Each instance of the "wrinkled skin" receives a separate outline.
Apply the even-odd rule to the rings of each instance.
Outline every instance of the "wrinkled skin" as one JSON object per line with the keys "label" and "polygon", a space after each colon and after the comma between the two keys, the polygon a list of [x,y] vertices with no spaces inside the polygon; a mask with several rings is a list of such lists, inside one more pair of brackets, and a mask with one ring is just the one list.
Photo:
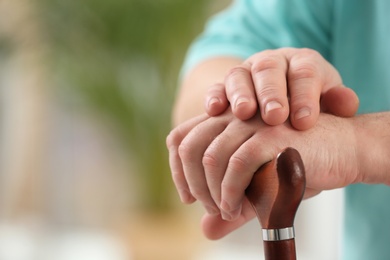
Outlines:
{"label": "wrinkled skin", "polygon": [[211,85],[207,90],[205,100],[205,110],[211,116],[219,115],[230,106],[234,115],[239,119],[246,120],[252,117],[259,111],[264,122],[270,125],[277,125],[289,120],[294,129],[306,130],[314,126],[321,111],[344,117],[352,117],[357,111],[359,100],[353,90],[345,87],[337,70],[315,50],[304,48],[281,48],[273,50],[266,50],[253,55],[239,65],[235,66],[228,71],[223,82]]}
{"label": "wrinkled skin", "polygon": [[295,130],[288,121],[280,125],[270,126],[263,122],[259,113],[248,120],[243,121],[234,116],[232,110],[228,109],[219,116],[211,117],[205,114],[189,120],[172,130],[167,138],[172,176],[181,199],[185,203],[191,203],[197,200],[201,202],[207,211],[202,221],[202,225],[205,235],[211,239],[217,239],[232,231],[248,221],[255,216],[253,211],[244,195],[245,190],[249,184],[255,171],[262,165],[271,160],[285,147],[292,147],[300,151],[306,170],[307,184],[305,198],[311,197],[322,191],[346,186],[352,183],[361,181],[357,164],[357,143],[353,125],[350,118],[342,118],[327,114],[319,114],[317,123],[310,129],[303,131]]}

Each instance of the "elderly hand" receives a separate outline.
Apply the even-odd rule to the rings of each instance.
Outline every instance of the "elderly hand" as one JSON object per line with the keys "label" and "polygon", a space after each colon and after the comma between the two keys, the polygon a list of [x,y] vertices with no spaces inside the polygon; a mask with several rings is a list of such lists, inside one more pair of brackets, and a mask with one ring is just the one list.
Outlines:
{"label": "elderly hand", "polygon": [[320,114],[316,125],[305,131],[298,131],[288,122],[275,126],[270,126],[262,121],[259,113],[247,120],[243,121],[234,116],[231,110],[227,109],[224,113],[215,117],[210,117],[205,114],[194,118],[173,129],[167,138],[167,146],[169,150],[170,165],[174,182],[181,198],[184,203],[191,203],[197,200],[201,202],[207,211],[203,221],[204,232],[210,238],[218,238],[238,227],[253,217],[254,213],[245,198],[245,191],[257,169],[265,163],[271,160],[285,147],[293,147],[299,151],[302,157],[306,170],[307,185],[305,197],[310,197],[324,190],[337,188],[361,181],[362,177],[359,173],[358,166],[356,137],[352,123],[354,118],[342,118],[327,114]]}
{"label": "elderly hand", "polygon": [[231,69],[226,76],[224,82],[213,85],[207,91],[205,102],[206,112],[211,116],[219,115],[231,106],[233,113],[237,118],[244,120],[251,118],[259,109],[264,122],[270,125],[282,124],[289,118],[292,126],[297,129],[304,130],[314,126],[318,118],[320,111],[344,117],[354,116],[358,108],[359,100],[355,93],[350,89],[345,87],[339,74],[333,66],[329,63],[316,51],[309,49],[282,48],[274,50],[268,50],[254,54],[240,65]]}

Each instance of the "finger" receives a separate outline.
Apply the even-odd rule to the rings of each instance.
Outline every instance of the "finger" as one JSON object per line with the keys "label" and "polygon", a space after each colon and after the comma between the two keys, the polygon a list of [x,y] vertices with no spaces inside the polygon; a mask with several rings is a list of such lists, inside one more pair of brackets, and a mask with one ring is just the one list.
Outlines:
{"label": "finger", "polygon": [[221,184],[230,158],[235,151],[246,141],[254,134],[246,128],[238,128],[230,124],[221,134],[217,136],[209,146],[205,152],[202,161],[205,173],[207,183],[212,197],[219,206],[221,202]]}
{"label": "finger", "polygon": [[206,94],[205,105],[206,112],[211,116],[216,116],[220,114],[225,111],[228,107],[229,103],[227,99],[225,89],[225,85],[221,83],[218,83],[213,85],[209,87]]}
{"label": "finger", "polygon": [[271,50],[262,52],[248,60],[251,67],[251,73],[260,107],[262,117],[265,123],[272,125],[277,125],[285,122],[289,114],[289,107],[287,95],[287,85],[286,81],[287,61],[285,57]]}
{"label": "finger", "polygon": [[240,215],[242,202],[245,195],[245,191],[252,179],[253,175],[261,165],[275,157],[277,155],[277,151],[271,151],[274,149],[261,149],[261,144],[256,139],[258,139],[255,135],[246,141],[230,158],[228,165],[221,187],[221,203],[220,205],[222,217],[226,220],[235,220]]}
{"label": "finger", "polygon": [[[326,83],[328,77],[333,77],[330,75],[325,75],[323,66],[328,66],[320,55],[320,54],[313,50],[303,49],[293,55],[290,59],[290,64],[287,76],[290,94],[290,120],[295,129],[304,130],[309,129],[316,123],[320,110],[320,104],[319,106],[321,92]],[[341,80],[336,72],[337,80],[331,79],[331,81],[338,81],[337,84],[341,84]]]}
{"label": "finger", "polygon": [[206,180],[202,162],[203,154],[214,138],[218,136],[225,128],[227,123],[214,117],[211,122],[207,120],[195,126],[186,136],[181,143],[178,149],[179,155],[182,163],[184,175],[191,193],[193,197],[194,197],[202,203],[209,214],[219,214],[219,209],[211,196]]}
{"label": "finger", "polygon": [[351,117],[355,115],[358,109],[359,105],[359,99],[355,92],[351,89],[344,87],[335,87],[322,94],[321,101],[321,110],[324,112],[343,117]]}
{"label": "finger", "polygon": [[237,229],[255,217],[255,213],[248,200],[244,199],[241,215],[234,221],[226,221],[221,218],[221,215],[213,215],[205,214],[202,220],[202,229],[205,235],[209,239],[214,240],[219,239],[223,237],[233,231]]}
{"label": "finger", "polygon": [[322,192],[319,190],[306,187],[303,199],[308,199],[317,195]]}
{"label": "finger", "polygon": [[243,65],[232,68],[225,79],[226,92],[227,98],[230,102],[232,109],[234,115],[241,120],[245,120],[250,118],[256,114],[257,108],[257,101],[255,95],[254,88],[249,68]]}
{"label": "finger", "polygon": [[178,148],[180,144],[184,138],[194,126],[204,121],[207,117],[206,115],[202,115],[186,122],[180,125],[174,129],[170,132],[166,139],[166,145],[168,149],[169,153],[169,162],[173,181],[178,192],[180,198],[183,203],[191,203],[195,201],[195,198],[191,194],[187,182],[185,178],[181,160],[178,153]]}
{"label": "finger", "polygon": [[197,200],[191,195],[187,182],[185,178],[184,173],[179,155],[177,149],[170,149],[169,154],[169,162],[171,169],[171,173],[176,189],[178,192],[180,198],[183,203],[190,204]]}

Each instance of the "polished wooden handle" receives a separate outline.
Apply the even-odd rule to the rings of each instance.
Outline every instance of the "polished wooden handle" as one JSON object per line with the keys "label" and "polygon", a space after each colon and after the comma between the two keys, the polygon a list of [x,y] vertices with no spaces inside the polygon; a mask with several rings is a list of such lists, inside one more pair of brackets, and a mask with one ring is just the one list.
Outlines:
{"label": "polished wooden handle", "polygon": [[[246,194],[255,211],[263,230],[277,231],[282,230],[293,230],[293,227],[295,215],[303,196],[305,189],[305,172],[302,160],[298,151],[292,148],[285,148],[275,159],[261,167],[255,174],[249,186],[246,191]],[[296,258],[294,235],[283,237],[274,237],[270,239],[264,239],[264,248],[266,260],[292,260]]]}

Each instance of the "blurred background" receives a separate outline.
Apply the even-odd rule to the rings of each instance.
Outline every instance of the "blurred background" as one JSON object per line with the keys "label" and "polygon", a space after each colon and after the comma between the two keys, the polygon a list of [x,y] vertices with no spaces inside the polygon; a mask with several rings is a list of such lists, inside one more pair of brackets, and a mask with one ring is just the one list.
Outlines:
{"label": "blurred background", "polygon": [[[0,260],[142,260],[165,259],[175,260],[196,259],[261,259],[261,234],[252,230],[260,228],[255,222],[219,242],[207,241],[200,232],[199,220],[203,212],[198,205],[189,207],[181,205],[171,181],[165,139],[170,129],[170,115],[180,66],[189,43],[202,29],[206,18],[229,4],[229,0],[198,1],[168,0],[34,0],[0,0]],[[337,243],[333,241],[322,252],[323,259],[335,259]],[[316,247],[307,242],[302,250],[319,252]],[[310,217],[299,217],[306,227]],[[338,209],[333,202],[341,200],[337,195],[329,206]],[[328,221],[338,221],[337,217],[330,217],[324,213]]]}

